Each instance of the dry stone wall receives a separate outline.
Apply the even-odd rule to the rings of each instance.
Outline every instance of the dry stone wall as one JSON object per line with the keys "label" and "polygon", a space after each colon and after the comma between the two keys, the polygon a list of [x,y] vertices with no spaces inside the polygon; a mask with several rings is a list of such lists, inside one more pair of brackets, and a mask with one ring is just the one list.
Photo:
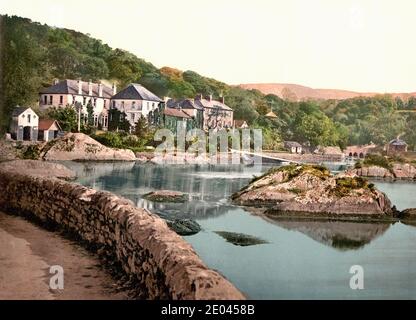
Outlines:
{"label": "dry stone wall", "polygon": [[54,178],[39,177],[20,174],[0,170],[0,210],[35,216],[45,222],[52,222],[78,236],[83,240],[96,247],[107,256],[119,262],[125,273],[134,278],[138,284],[139,297],[147,299],[244,299],[243,295],[228,281],[218,273],[206,267],[188,243],[170,229],[162,219],[144,209],[136,208],[131,201],[116,196],[108,192],[98,191],[79,185]]}

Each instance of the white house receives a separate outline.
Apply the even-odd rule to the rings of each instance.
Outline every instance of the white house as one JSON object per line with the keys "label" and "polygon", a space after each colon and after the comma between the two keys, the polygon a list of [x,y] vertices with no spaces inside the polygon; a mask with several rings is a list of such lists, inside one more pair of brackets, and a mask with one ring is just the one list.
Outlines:
{"label": "white house", "polygon": [[112,96],[116,94],[116,86],[109,87],[101,83],[94,83],[90,81],[86,82],[81,80],[76,80],[67,79],[63,80],[55,80],[53,85],[40,91],[39,96],[39,103],[41,110],[53,107],[64,107],[68,105],[73,106],[76,104],[82,106],[82,114],[85,120],[87,119],[87,106],[90,102],[93,107],[94,113],[94,125],[96,126],[101,125],[105,130],[108,126],[108,110],[110,106],[110,100]]}
{"label": "white house", "polygon": [[292,153],[298,153],[298,154],[302,153],[302,145],[297,142],[293,141],[285,141],[284,143],[284,147],[290,151]]}
{"label": "white house", "polygon": [[39,118],[37,114],[29,107],[25,107],[17,106],[12,113],[12,120],[10,128],[10,131],[12,138],[19,141],[26,140],[36,141],[38,138],[38,132]]}
{"label": "white house", "polygon": [[125,88],[116,94],[111,98],[111,108],[116,108],[121,112],[125,113],[129,122],[133,128],[140,117],[140,116],[144,116],[146,118],[156,110],[158,109],[163,100],[151,92],[140,84],[131,83]]}

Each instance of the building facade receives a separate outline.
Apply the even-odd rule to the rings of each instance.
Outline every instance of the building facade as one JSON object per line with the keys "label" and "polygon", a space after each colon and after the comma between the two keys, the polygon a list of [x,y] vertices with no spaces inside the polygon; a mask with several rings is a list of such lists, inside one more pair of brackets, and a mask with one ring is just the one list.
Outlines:
{"label": "building facade", "polygon": [[67,79],[63,80],[55,80],[53,85],[40,91],[39,96],[39,105],[42,110],[54,107],[79,106],[81,109],[80,113],[86,123],[88,114],[87,107],[89,103],[93,108],[94,126],[98,127],[100,126],[105,130],[108,126],[108,110],[110,106],[111,97],[116,94],[116,86],[109,87],[101,83],[94,83],[90,81],[86,82],[81,80],[76,80]]}
{"label": "building facade", "polygon": [[132,83],[112,97],[111,98],[111,108],[114,108],[125,114],[132,128],[134,128],[135,124],[139,119],[142,116],[148,119],[153,118],[154,114],[159,108],[164,101],[157,96],[141,85],[139,84]]}
{"label": "building facade", "polygon": [[224,97],[220,97],[220,100],[214,100],[211,95],[204,97],[200,94],[194,98],[195,104],[203,109],[203,130],[219,130],[224,128],[227,129],[233,127],[233,110],[224,103]]}
{"label": "building facade", "polygon": [[25,107],[17,106],[12,113],[12,119],[11,123],[10,128],[11,137],[16,140],[21,141],[25,140],[30,141],[37,141],[38,137],[38,132],[39,118],[37,114],[29,107]]}

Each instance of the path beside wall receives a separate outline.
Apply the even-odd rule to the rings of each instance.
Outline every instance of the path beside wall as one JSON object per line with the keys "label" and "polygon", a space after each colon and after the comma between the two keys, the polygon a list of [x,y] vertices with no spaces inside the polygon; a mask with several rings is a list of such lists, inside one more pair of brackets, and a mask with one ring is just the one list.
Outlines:
{"label": "path beside wall", "polygon": [[206,267],[190,245],[170,229],[162,219],[144,209],[136,208],[131,201],[116,196],[108,192],[98,191],[79,185],[54,178],[35,177],[0,170],[0,209],[9,212],[15,212],[22,215],[33,215],[42,221],[56,224],[76,235],[82,240],[97,248],[99,252],[119,263],[126,273],[137,281],[140,298],[149,299],[244,299],[243,295],[228,281],[218,273]]}

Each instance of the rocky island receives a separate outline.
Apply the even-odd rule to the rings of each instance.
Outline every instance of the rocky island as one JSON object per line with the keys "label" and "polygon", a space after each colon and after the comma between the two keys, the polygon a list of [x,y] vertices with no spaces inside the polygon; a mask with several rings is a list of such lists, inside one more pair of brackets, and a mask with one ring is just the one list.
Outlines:
{"label": "rocky island", "polygon": [[386,195],[375,188],[373,184],[369,183],[366,179],[350,173],[344,173],[333,176],[327,168],[316,165],[290,165],[282,167],[273,168],[260,177],[255,178],[244,188],[231,196],[235,204],[267,208],[268,214],[287,216],[313,216],[332,215],[339,217],[390,218],[395,217],[395,211]]}
{"label": "rocky island", "polygon": [[357,163],[353,168],[348,170],[348,174],[354,174],[360,176],[372,178],[383,179],[390,179],[394,180],[398,179],[411,180],[416,180],[416,166],[414,163],[401,158],[390,158],[375,154],[369,154],[364,160]]}

